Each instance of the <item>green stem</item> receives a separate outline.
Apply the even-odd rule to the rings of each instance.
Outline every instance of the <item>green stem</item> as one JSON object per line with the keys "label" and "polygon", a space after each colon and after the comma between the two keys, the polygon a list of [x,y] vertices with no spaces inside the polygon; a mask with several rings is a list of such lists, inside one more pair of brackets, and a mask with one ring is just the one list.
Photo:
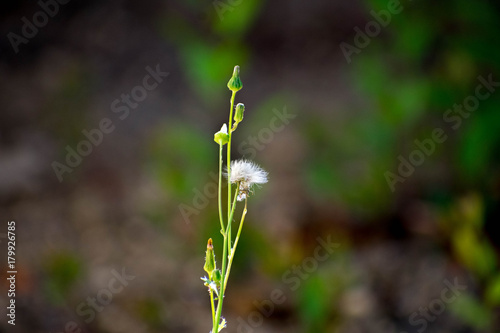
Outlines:
{"label": "green stem", "polygon": [[[230,102],[230,110],[228,126],[227,160],[227,165],[228,203],[228,216],[227,227],[224,233],[224,227],[223,230],[224,241],[223,252],[222,273],[221,275],[222,281],[226,280],[227,253],[228,249],[228,243],[230,249],[231,243],[231,222],[232,216],[231,212],[235,210],[231,208],[231,194],[232,190],[230,178],[231,149],[231,144],[232,132],[231,127],[233,115],[234,103],[236,92],[233,90]],[[218,329],[220,321],[224,295],[225,286],[221,286],[219,294],[215,322],[213,328],[212,333],[218,333]],[[221,168],[219,171],[219,177],[221,177]],[[221,197],[220,192],[220,188],[219,191],[219,202]],[[219,214],[222,216],[220,208]]]}
{"label": "green stem", "polygon": [[[235,209],[236,205],[239,188],[240,183],[239,182],[236,184],[236,188],[230,213],[229,218],[230,221],[234,220],[233,219]],[[229,255],[231,255],[231,251],[232,247],[231,243],[232,241],[232,223],[229,223],[226,230],[227,232],[227,236]],[[228,275],[229,275],[227,270],[225,279],[227,280]]]}
{"label": "green stem", "polygon": [[230,179],[231,157],[231,153],[232,125],[232,120],[233,116],[234,102],[236,94],[233,90],[230,102],[230,112],[228,126],[228,132],[227,155],[227,170],[228,178],[227,176],[228,188],[228,226],[231,222],[230,218],[231,204],[231,183]]}
{"label": "green stem", "polygon": [[214,301],[213,292],[211,288],[209,291],[210,295],[211,307],[212,312],[212,316],[213,326],[215,322],[215,310]]}
{"label": "green stem", "polygon": [[222,211],[221,192],[222,192],[221,187],[222,189],[222,168],[223,160],[222,156],[223,150],[223,145],[219,145],[220,148],[219,153],[219,172],[218,193],[218,200],[219,216],[221,227],[221,232],[224,233],[225,231],[223,216]]}
{"label": "green stem", "polygon": [[232,235],[231,228],[232,222],[232,218],[234,210],[235,203],[233,203],[233,207],[231,207],[231,189],[232,191],[231,185],[230,174],[231,154],[232,128],[231,129],[233,114],[234,106],[234,102],[236,94],[233,90],[230,103],[230,112],[228,125],[229,129],[228,133],[229,137],[227,151],[227,171],[228,175],[227,179],[228,183],[228,217],[227,232],[228,238],[227,236],[228,247],[229,251],[231,249]]}
{"label": "green stem", "polygon": [[[215,323],[214,321],[212,332],[218,332],[218,328],[220,321],[222,307],[224,295],[222,291],[223,289],[222,284],[219,292],[217,308],[215,318]],[[222,268],[222,272],[221,277],[223,281],[224,279],[226,270],[227,244],[226,237],[227,239],[226,233],[223,234],[224,238],[223,251]]]}
{"label": "green stem", "polygon": [[243,212],[241,218],[240,223],[233,247],[231,251],[230,250],[230,254],[226,276],[226,277],[224,281],[224,286],[226,286],[230,272],[234,256],[236,249],[240,236],[244,222],[247,211],[247,199],[245,199],[245,204]]}
{"label": "green stem", "polygon": [[[239,183],[237,183],[232,205],[230,215],[229,220],[232,221],[236,205],[237,197],[239,189]],[[232,237],[231,232],[231,224],[228,224],[228,226],[226,230],[227,231],[228,239],[228,248],[230,251],[232,247],[231,245]]]}
{"label": "green stem", "polygon": [[[227,261],[228,257],[227,252],[229,248],[230,251],[230,240],[228,236],[231,231],[231,227],[229,223],[226,229],[226,233],[223,234],[224,238],[223,255],[222,271],[221,278],[225,283],[221,285],[219,293],[217,308],[216,317],[216,321],[212,332],[218,332],[218,328],[220,321],[221,314],[224,296],[228,277],[227,270]],[[229,219],[230,220],[232,219],[234,214],[236,203],[237,195],[239,184],[237,184],[238,186],[235,193],[232,208],[230,212]]]}

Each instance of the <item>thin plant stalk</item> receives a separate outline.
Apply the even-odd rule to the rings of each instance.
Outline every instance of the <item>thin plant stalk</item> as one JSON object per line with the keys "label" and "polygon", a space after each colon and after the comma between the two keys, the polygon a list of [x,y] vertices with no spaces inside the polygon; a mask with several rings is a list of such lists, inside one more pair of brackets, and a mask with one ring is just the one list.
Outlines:
{"label": "thin plant stalk", "polygon": [[[214,328],[213,328],[212,332],[218,332],[218,328],[222,311],[222,308],[225,291],[227,279],[227,258],[229,257],[227,253],[228,249],[228,244],[230,244],[228,240],[228,234],[230,231],[230,227],[228,222],[228,227],[226,228],[226,232],[223,234],[224,238],[223,254],[223,258],[221,280],[225,283],[221,283],[218,300],[217,309]],[[236,204],[237,195],[238,187],[235,194],[233,205],[229,215],[229,220],[232,219],[234,212]]]}
{"label": "thin plant stalk", "polygon": [[224,285],[226,285],[228,280],[228,276],[229,276],[236,249],[240,236],[241,232],[244,222],[247,211],[247,200],[245,197],[245,204],[243,212],[241,218],[240,223],[237,234],[235,239],[234,244],[229,257],[228,266],[225,279],[224,281]]}
{"label": "thin plant stalk", "polygon": [[212,314],[213,325],[214,325],[215,317],[215,310],[214,301],[213,292],[210,288],[209,294],[210,293],[211,308]]}
{"label": "thin plant stalk", "polygon": [[223,146],[219,145],[220,149],[219,150],[219,171],[218,192],[218,200],[219,218],[221,226],[221,233],[223,233],[224,235],[225,229],[224,224],[224,220],[222,212],[222,204],[221,200],[222,194],[221,196],[222,190],[222,168],[223,160],[222,156],[223,152]]}
{"label": "thin plant stalk", "polygon": [[[222,281],[227,281],[226,274],[228,250],[230,251],[231,247],[231,225],[232,213],[234,211],[231,206],[231,190],[232,188],[230,178],[231,146],[232,131],[231,127],[233,115],[234,103],[236,92],[233,90],[230,102],[230,108],[227,150],[227,156],[228,190],[227,188],[228,196],[228,217],[226,229],[224,231],[222,216],[221,218],[221,222],[224,239],[223,250],[223,257],[221,277]],[[218,328],[220,321],[224,296],[225,284],[221,284],[218,300],[214,326],[212,332],[214,333],[218,333]],[[222,167],[221,163],[222,159],[222,144],[220,149],[219,185],[219,204],[220,210],[219,215],[223,216],[220,202],[221,200],[221,192],[220,185],[221,181]],[[237,193],[235,193],[235,198],[237,197]]]}
{"label": "thin plant stalk", "polygon": [[[222,283],[219,292],[217,308],[213,327],[212,332],[218,332],[218,328],[220,320],[223,301],[224,295],[222,291],[223,290]],[[227,240],[226,242],[227,235],[225,232],[223,235],[224,239],[223,246],[223,252],[222,271],[221,275],[222,277],[222,281],[224,281],[226,269],[227,246]]]}
{"label": "thin plant stalk", "polygon": [[228,132],[227,155],[227,170],[228,178],[227,176],[228,192],[228,221],[227,223],[229,248],[231,248],[231,240],[232,236],[231,231],[231,213],[230,215],[231,209],[231,193],[232,191],[230,178],[231,156],[232,129],[232,123],[234,106],[234,102],[236,94],[236,91],[233,91],[230,102],[230,109],[228,127],[229,128]]}

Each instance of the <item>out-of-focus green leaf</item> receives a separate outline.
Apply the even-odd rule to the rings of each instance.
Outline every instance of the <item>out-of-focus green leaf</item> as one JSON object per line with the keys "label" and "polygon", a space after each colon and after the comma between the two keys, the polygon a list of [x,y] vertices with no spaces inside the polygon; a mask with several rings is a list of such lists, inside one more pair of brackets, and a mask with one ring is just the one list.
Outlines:
{"label": "out-of-focus green leaf", "polygon": [[221,35],[240,38],[251,26],[251,25],[255,20],[259,11],[262,6],[263,2],[262,0],[244,0],[234,1],[216,0],[211,2],[214,7],[213,26],[213,30]]}
{"label": "out-of-focus green leaf", "polygon": [[468,119],[464,119],[463,134],[460,144],[461,149],[458,152],[458,165],[462,172],[463,177],[468,180],[476,179],[484,177],[488,174],[492,159],[496,158],[495,155],[500,144],[500,123],[498,113],[498,107],[494,104],[485,104],[480,106]]}
{"label": "out-of-focus green leaf", "polygon": [[492,319],[491,312],[483,305],[470,295],[466,294],[461,294],[463,295],[458,296],[456,300],[450,304],[450,309],[455,315],[458,319],[468,324],[473,326],[478,329],[485,329],[491,326]]}
{"label": "out-of-focus green leaf", "polygon": [[70,290],[74,285],[79,277],[81,276],[82,268],[80,260],[70,253],[58,253],[47,259],[45,270],[47,274],[45,289],[48,293],[48,298],[56,304],[63,304],[66,297],[67,297]]}
{"label": "out-of-focus green leaf", "polygon": [[404,17],[404,18],[389,25],[388,28],[393,30],[395,36],[394,47],[398,54],[399,55],[409,59],[416,63],[426,54],[431,42],[433,41],[435,28],[432,24],[432,21],[419,18],[401,13]]}
{"label": "out-of-focus green leaf", "polygon": [[487,286],[485,294],[486,300],[489,305],[496,306],[500,305],[500,274],[497,275],[493,277],[492,277]]}
{"label": "out-of-focus green leaf", "polygon": [[[384,174],[397,160],[397,155],[393,154],[394,144],[394,133],[389,125],[372,112],[364,112],[363,114],[350,120],[346,120],[344,124],[338,125],[342,132],[331,132],[329,123],[319,119],[308,118],[304,127],[305,135],[311,141],[311,145],[317,148],[314,155],[307,163],[308,171],[305,175],[310,194],[321,199],[327,198],[347,205],[360,214],[372,214],[384,209],[389,202],[390,198],[387,194],[389,190]],[[359,121],[360,117],[364,121]]]}
{"label": "out-of-focus green leaf", "polygon": [[457,208],[456,206],[459,221],[456,221],[461,225],[465,225],[469,227],[474,228],[474,232],[478,233],[483,226],[484,207],[482,198],[476,194],[470,194],[460,199],[457,203]]}
{"label": "out-of-focus green leaf", "polygon": [[[226,85],[231,77],[234,65],[244,65],[247,61],[248,54],[246,48],[243,44],[235,43],[222,43],[215,45],[205,42],[193,42],[182,46],[182,60],[190,80],[198,93],[208,100],[212,100],[214,94],[217,95],[221,90],[226,91]],[[241,75],[244,87],[245,85],[245,72],[243,67]]]}
{"label": "out-of-focus green leaf", "polygon": [[329,310],[329,300],[327,296],[327,289],[324,281],[319,274],[312,274],[303,280],[300,290],[299,313],[304,324],[306,332],[315,332],[322,331],[325,325]]}
{"label": "out-of-focus green leaf", "polygon": [[414,122],[425,112],[430,93],[430,86],[427,80],[423,78],[413,77],[411,79],[405,78],[396,78],[390,81],[389,77],[393,74],[388,68],[387,69],[381,59],[371,58],[362,58],[357,60],[356,81],[362,91],[370,93],[373,97],[373,101],[374,110],[369,110],[379,116],[381,120],[393,125],[393,130],[404,128],[405,126]]}
{"label": "out-of-focus green leaf", "polygon": [[494,251],[488,243],[481,242],[473,229],[469,227],[463,227],[453,232],[452,239],[455,250],[461,261],[470,269],[480,276],[486,276],[495,270],[496,260],[496,255]]}
{"label": "out-of-focus green leaf", "polygon": [[[218,147],[213,141],[211,136],[205,136],[197,130],[182,124],[169,124],[164,127],[158,128],[156,135],[153,137],[149,153],[149,162],[151,166],[151,170],[156,174],[158,180],[163,187],[175,195],[179,198],[194,198],[195,194],[192,190],[196,189],[203,193],[205,185],[209,182],[216,182],[210,178],[209,171],[216,170]],[[214,168],[210,168],[210,164],[213,164]]]}

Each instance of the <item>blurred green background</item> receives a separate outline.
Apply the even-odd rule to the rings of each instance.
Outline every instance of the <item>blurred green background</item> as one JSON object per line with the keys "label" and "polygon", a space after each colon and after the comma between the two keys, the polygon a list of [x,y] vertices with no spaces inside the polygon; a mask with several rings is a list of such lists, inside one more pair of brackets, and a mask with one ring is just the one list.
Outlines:
{"label": "blurred green background", "polygon": [[[233,136],[233,158],[250,158],[268,170],[270,180],[249,200],[249,212],[227,290],[224,312],[229,332],[494,332],[500,331],[499,234],[495,226],[500,220],[500,77],[500,5],[497,1],[429,0],[297,1],[224,0],[206,1],[72,1],[65,4],[44,0],[5,3],[0,26],[0,211],[0,247],[6,251],[7,220],[17,222],[17,320],[15,328],[0,320],[0,332],[208,332],[210,328],[210,300],[201,280],[206,240],[211,236],[220,262],[221,242],[214,189],[219,150],[212,136],[227,119],[230,93],[226,86],[234,65],[240,65],[243,87],[235,101],[246,104],[245,118]],[[328,240],[337,244],[334,251],[317,248]],[[3,281],[0,304],[5,309],[7,284]],[[107,133],[96,134],[104,119],[109,119]],[[85,152],[68,161],[66,156],[72,150]],[[86,133],[94,133],[95,144],[86,144]],[[317,253],[328,257],[318,261]]]}

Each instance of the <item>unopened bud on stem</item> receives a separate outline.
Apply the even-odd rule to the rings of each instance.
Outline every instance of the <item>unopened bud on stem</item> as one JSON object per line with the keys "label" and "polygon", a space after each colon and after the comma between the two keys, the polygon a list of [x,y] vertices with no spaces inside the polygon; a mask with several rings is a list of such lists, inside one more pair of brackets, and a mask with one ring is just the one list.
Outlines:
{"label": "unopened bud on stem", "polygon": [[242,103],[238,103],[236,106],[235,114],[234,117],[234,121],[237,123],[241,122],[243,119],[245,108],[244,104]]}
{"label": "unopened bud on stem", "polygon": [[208,274],[210,279],[211,277],[212,279],[212,274],[216,268],[215,260],[215,256],[213,248],[212,240],[211,237],[208,241],[205,262],[204,269]]}
{"label": "unopened bud on stem", "polygon": [[227,125],[224,123],[220,130],[214,134],[214,141],[220,145],[223,145],[228,143],[229,139],[228,131],[227,129]]}
{"label": "unopened bud on stem", "polygon": [[236,92],[242,89],[242,83],[240,79],[239,73],[240,69],[239,66],[235,66],[233,72],[233,74],[227,85],[230,91]]}

